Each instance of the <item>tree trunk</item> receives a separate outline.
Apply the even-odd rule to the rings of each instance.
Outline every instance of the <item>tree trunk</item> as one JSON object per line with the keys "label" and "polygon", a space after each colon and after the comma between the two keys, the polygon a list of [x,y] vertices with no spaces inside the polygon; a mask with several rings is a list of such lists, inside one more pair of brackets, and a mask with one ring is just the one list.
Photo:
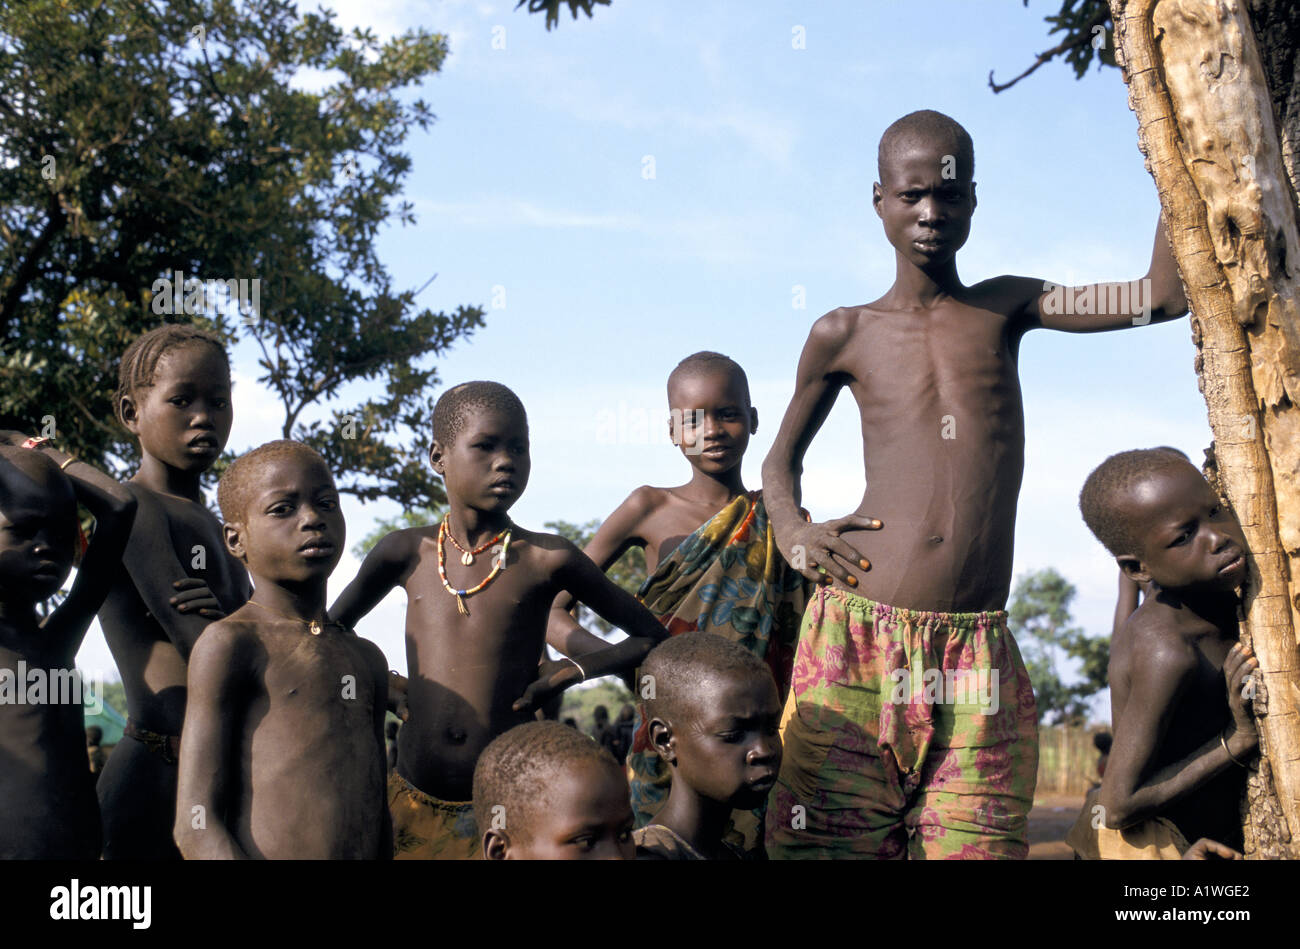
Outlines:
{"label": "tree trunk", "polygon": [[[1159,193],[1171,241],[1191,305],[1197,371],[1215,441],[1209,455],[1221,489],[1240,518],[1251,552],[1242,635],[1258,656],[1266,689],[1254,704],[1261,737],[1260,764],[1251,774],[1244,813],[1247,855],[1256,858],[1300,858],[1300,654],[1295,636],[1300,624],[1300,514],[1300,286],[1290,270],[1300,264],[1300,247],[1293,173],[1300,136],[1300,97],[1292,95],[1297,62],[1293,43],[1270,34],[1269,60],[1262,59],[1245,0],[1111,0],[1117,51],[1138,121],[1140,146]],[[1251,0],[1255,15],[1292,35],[1299,18],[1283,9],[1291,4]],[[1275,107],[1287,138],[1285,157]]]}

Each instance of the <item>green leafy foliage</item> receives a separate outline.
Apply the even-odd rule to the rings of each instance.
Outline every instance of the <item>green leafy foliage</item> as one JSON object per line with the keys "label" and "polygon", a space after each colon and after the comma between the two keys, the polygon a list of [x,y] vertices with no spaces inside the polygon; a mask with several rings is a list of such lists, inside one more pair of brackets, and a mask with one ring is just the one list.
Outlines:
{"label": "green leafy foliage", "polygon": [[[1000,84],[994,81],[992,71],[989,75],[989,84],[995,93],[1005,91],[1046,63],[1061,57],[1074,69],[1077,78],[1083,78],[1095,58],[1099,66],[1116,66],[1111,13],[1108,0],[1062,0],[1060,9],[1054,14],[1048,14],[1044,19],[1051,27],[1048,35],[1065,34],[1057,45],[1039,54],[1030,66],[1010,81]],[[1023,0],[1024,6],[1028,7],[1028,0]]]}
{"label": "green leafy foliage", "polygon": [[[1088,715],[1090,698],[1108,685],[1107,672],[1110,643],[1108,637],[1091,637],[1074,624],[1069,607],[1076,594],[1075,587],[1051,567],[1019,578],[1007,613],[1009,626],[1018,643],[1035,691],[1040,722],[1044,724],[1082,724]],[[1082,681],[1068,685],[1062,679],[1063,665],[1071,659],[1080,661]]]}
{"label": "green leafy foliage", "polygon": [[[32,431],[53,419],[61,448],[122,475],[138,458],[135,443],[111,421],[117,362],[129,341],[165,319],[206,324],[230,342],[250,340],[259,353],[259,379],[283,408],[282,434],[316,446],[334,469],[341,490],[366,501],[384,495],[405,504],[441,502],[441,487],[425,465],[436,373],[430,361],[483,324],[483,309],[464,305],[449,313],[417,308],[415,290],[396,288],[374,245],[386,223],[413,224],[412,206],[400,193],[412,161],[402,148],[409,133],[435,120],[426,102],[406,92],[439,70],[448,50],[445,37],[419,29],[381,42],[367,29],[344,35],[327,11],[302,13],[286,0],[29,0],[0,7],[0,412]],[[179,270],[186,280],[245,280],[259,288],[257,311],[228,300],[186,300],[179,314],[161,279]],[[351,383],[383,379],[382,396],[348,402]]]}
{"label": "green leafy foliage", "polygon": [[594,9],[598,5],[608,6],[612,0],[519,0],[515,9],[527,6],[530,14],[545,12],[546,16],[546,27],[548,31],[558,25],[562,6],[567,5],[573,19],[576,20],[580,11],[585,13],[591,19]]}

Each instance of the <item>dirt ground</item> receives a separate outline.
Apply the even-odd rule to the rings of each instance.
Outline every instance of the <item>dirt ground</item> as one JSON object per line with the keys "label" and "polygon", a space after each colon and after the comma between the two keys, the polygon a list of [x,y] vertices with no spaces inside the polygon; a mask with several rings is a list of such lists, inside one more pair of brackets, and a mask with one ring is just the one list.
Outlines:
{"label": "dirt ground", "polygon": [[1084,795],[1072,795],[1056,794],[1041,796],[1035,799],[1034,806],[1029,815],[1028,837],[1030,845],[1029,860],[1073,860],[1073,852],[1065,842],[1065,836],[1077,818],[1084,802]]}

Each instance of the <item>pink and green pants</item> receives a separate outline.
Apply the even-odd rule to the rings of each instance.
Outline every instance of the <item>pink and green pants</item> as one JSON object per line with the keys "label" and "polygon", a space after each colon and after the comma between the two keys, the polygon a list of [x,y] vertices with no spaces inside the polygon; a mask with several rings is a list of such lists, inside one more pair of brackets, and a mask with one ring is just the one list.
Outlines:
{"label": "pink and green pants", "polygon": [[1032,686],[1003,611],[952,614],[895,609],[833,587],[820,588],[805,610],[781,730],[785,752],[779,778],[770,795],[766,817],[766,847],[771,859],[873,858],[878,859],[1024,859],[1027,855],[1027,819],[1036,786],[1038,746],[1036,705]]}

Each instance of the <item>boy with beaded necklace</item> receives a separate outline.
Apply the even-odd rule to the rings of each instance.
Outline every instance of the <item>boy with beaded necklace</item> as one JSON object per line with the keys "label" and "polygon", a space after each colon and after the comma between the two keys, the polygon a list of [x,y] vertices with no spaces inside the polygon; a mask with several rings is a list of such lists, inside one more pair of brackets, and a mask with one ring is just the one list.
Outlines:
{"label": "boy with beaded necklace", "polygon": [[[407,591],[408,721],[399,734],[397,767],[390,778],[389,791],[398,859],[472,859],[480,855],[481,837],[475,825],[471,798],[474,768],[480,754],[495,737],[532,717],[532,712],[561,691],[585,679],[632,670],[667,632],[647,609],[611,581],[580,550],[559,536],[524,530],[511,522],[507,513],[525,489],[531,468],[526,413],[516,394],[496,382],[471,382],[449,389],[435,405],[430,463],[445,482],[449,510],[441,525],[395,531],[382,539],[367,557],[358,574],[329,611],[336,620],[351,627],[398,584]],[[621,643],[590,653],[589,634],[571,631],[546,636],[551,603],[565,590],[631,637]],[[561,652],[581,654],[581,659],[544,664],[539,675],[538,660],[547,641]]]}

